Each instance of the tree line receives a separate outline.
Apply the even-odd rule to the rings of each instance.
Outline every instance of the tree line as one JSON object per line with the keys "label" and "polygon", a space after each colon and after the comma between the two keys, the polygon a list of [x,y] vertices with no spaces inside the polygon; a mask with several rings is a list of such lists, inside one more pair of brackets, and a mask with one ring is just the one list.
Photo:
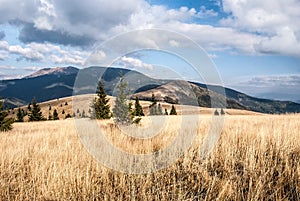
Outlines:
{"label": "tree line", "polygon": [[[145,116],[144,112],[139,100],[139,97],[135,96],[134,109],[133,104],[129,99],[129,95],[128,84],[124,80],[122,73],[120,73],[120,78],[119,82],[117,86],[117,94],[114,107],[111,113],[110,108],[109,100],[107,97],[102,81],[99,82],[96,93],[97,95],[92,104],[93,113],[92,114],[92,118],[99,119],[109,119],[113,117],[116,123],[120,124],[127,125],[135,123],[136,124],[140,123],[142,116]],[[165,107],[164,113],[161,104],[157,104],[157,100],[155,98],[154,94],[152,94],[151,104],[149,107],[150,115],[168,115],[167,109]],[[170,113],[170,115],[177,115],[176,109],[173,104]]]}

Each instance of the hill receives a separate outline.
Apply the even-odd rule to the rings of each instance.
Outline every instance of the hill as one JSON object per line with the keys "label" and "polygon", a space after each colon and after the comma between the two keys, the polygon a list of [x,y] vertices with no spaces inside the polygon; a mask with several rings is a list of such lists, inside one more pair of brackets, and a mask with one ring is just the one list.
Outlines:
{"label": "hill", "polygon": [[[38,103],[45,118],[48,118],[50,113],[52,115],[55,108],[57,111],[60,119],[65,119],[67,114],[70,114],[72,117],[79,118],[82,116],[83,110],[86,117],[90,117],[89,116],[90,105],[95,96],[94,94],[84,94],[86,95],[71,96]],[[216,109],[210,108],[194,106],[186,105],[175,105],[178,114],[191,115],[212,115]],[[263,115],[260,113],[245,110],[231,109],[225,109],[225,113],[228,115]],[[142,106],[145,114],[148,115],[149,113],[149,107],[152,103],[148,101],[139,101]],[[163,109],[171,110],[172,104],[164,102],[157,102],[160,103]],[[9,116],[16,118],[17,110],[16,108],[9,111]],[[111,110],[114,105],[115,98],[111,96],[108,96],[110,100]],[[23,111],[28,113],[28,105],[20,107]],[[28,115],[24,119],[26,122],[28,119]]]}
{"label": "hill", "polygon": [[43,69],[31,75],[21,79],[7,80],[0,81],[0,90],[1,96],[6,99],[7,107],[12,108],[28,104],[35,97],[39,102],[43,102],[55,99],[74,95],[91,94],[95,93],[96,89],[96,84],[101,76],[106,92],[110,95],[115,96],[115,87],[119,79],[120,70],[129,84],[129,88],[134,96],[138,95],[144,100],[149,100],[149,97],[152,93],[157,94],[161,101],[168,103],[177,103],[194,106],[211,107],[210,102],[211,96],[221,100],[226,100],[227,108],[248,110],[265,113],[295,113],[300,112],[300,104],[288,101],[279,101],[263,99],[252,97],[240,92],[225,87],[226,98],[220,94],[222,87],[199,83],[176,80],[167,80],[155,79],[138,72],[125,69],[115,68],[97,67],[95,66],[79,70],[79,69],[72,67],[48,69]]}

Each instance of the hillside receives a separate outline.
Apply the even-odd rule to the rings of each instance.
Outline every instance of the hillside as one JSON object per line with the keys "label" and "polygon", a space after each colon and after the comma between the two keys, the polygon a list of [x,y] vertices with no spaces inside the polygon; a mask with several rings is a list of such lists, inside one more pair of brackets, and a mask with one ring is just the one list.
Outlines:
{"label": "hillside", "polygon": [[[69,114],[73,117],[77,118],[81,117],[83,110],[88,117],[89,115],[90,105],[95,95],[91,94],[87,94],[85,95],[71,96],[39,103],[38,103],[45,118],[48,118],[50,112],[52,115],[55,108],[59,115],[59,119],[65,119],[67,114]],[[203,107],[184,105],[175,105],[178,114],[191,115],[212,115],[215,109]],[[228,115],[263,115],[260,113],[245,110],[231,109],[225,109],[225,113]],[[139,101],[142,106],[145,114],[148,115],[149,113],[149,107],[152,103],[148,101]],[[157,102],[160,103],[163,109],[171,110],[172,104],[164,102]],[[10,116],[16,118],[17,108],[10,110]],[[111,110],[114,105],[115,98],[109,95]],[[26,112],[28,112],[28,105],[19,108],[23,109]],[[27,121],[28,117],[23,118]],[[51,105],[51,111],[49,109]]]}
{"label": "hillside", "polygon": [[[21,79],[9,80],[3,80],[0,84],[0,94],[6,101],[6,106],[12,108],[28,104],[35,97],[39,102],[43,102],[55,99],[74,95],[91,94],[95,93],[96,89],[96,84],[101,76],[106,92],[110,95],[115,96],[114,91],[119,78],[120,71],[122,71],[125,79],[128,83],[133,96],[140,95],[142,100],[148,100],[152,93],[156,94],[160,101],[168,103],[178,103],[188,105],[206,107],[211,107],[210,96],[220,100],[225,100],[225,97],[221,95],[220,91],[222,91],[220,86],[208,86],[204,84],[192,82],[188,82],[177,80],[166,80],[154,79],[136,71],[131,71],[126,69],[98,67],[95,66],[79,70],[79,69],[72,67],[48,69],[43,69],[31,75]],[[300,112],[300,104],[288,101],[279,101],[263,99],[252,97],[245,94],[225,87],[227,108],[248,110],[265,113],[295,113]],[[223,104],[217,107],[225,107]]]}

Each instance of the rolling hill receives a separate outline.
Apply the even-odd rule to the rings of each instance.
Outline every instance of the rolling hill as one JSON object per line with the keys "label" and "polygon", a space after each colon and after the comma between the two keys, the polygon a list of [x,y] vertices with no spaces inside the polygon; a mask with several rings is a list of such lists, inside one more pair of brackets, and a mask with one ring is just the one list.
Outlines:
{"label": "rolling hill", "polygon": [[[117,83],[119,79],[119,74],[121,70],[125,80],[128,82],[132,97],[138,96],[143,100],[149,100],[153,92],[160,101],[173,104],[181,104],[194,106],[211,107],[211,98],[218,100],[226,100],[227,108],[248,110],[265,113],[295,113],[300,112],[300,104],[289,101],[280,101],[256,98],[225,87],[226,98],[220,92],[222,87],[199,83],[176,80],[168,80],[154,79],[138,72],[125,69],[98,67],[94,66],[80,70],[73,67],[63,67],[43,69],[39,71],[21,79],[7,80],[0,81],[0,96],[4,98],[8,107],[16,107],[28,104],[35,97],[39,102],[43,102],[51,100],[74,95],[91,94],[95,93],[96,89],[96,84],[101,76],[105,89],[108,94],[114,96]],[[225,107],[223,104],[218,107]]]}

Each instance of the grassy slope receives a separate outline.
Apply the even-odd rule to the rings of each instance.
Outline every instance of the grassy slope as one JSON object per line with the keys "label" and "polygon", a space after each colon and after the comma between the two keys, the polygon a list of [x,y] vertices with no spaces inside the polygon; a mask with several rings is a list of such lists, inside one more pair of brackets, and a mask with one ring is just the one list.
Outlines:
{"label": "grassy slope", "polygon": [[[66,114],[73,115],[74,111],[78,117],[77,109],[79,109],[80,113],[84,110],[87,115],[89,110],[89,106],[91,103],[94,95],[81,95],[79,96],[71,97],[67,97],[49,101],[40,103],[39,104],[43,113],[44,117],[48,118],[49,112],[52,114],[55,108],[57,109],[60,119],[65,119]],[[214,111],[214,109],[201,107],[187,106],[175,105],[177,111],[180,115],[183,109],[184,114],[207,114],[211,115]],[[231,115],[263,115],[259,113],[243,110],[230,109],[226,109],[226,114]],[[147,115],[149,112],[148,108],[151,103],[147,101],[140,101],[140,102],[144,109],[144,111]],[[161,103],[164,112],[164,108],[167,108],[168,112],[170,112],[171,104],[165,103]],[[16,117],[17,109],[14,109],[14,111],[10,111],[10,115]],[[114,98],[110,96],[110,103],[113,108]],[[22,107],[26,112],[27,106]],[[51,104],[51,111],[48,109]],[[65,114],[62,114],[63,109],[65,112]],[[68,105],[64,105],[67,101]],[[73,106],[73,101],[76,103]],[[131,101],[134,102],[134,100]],[[24,119],[27,120],[27,118]]]}
{"label": "grassy slope", "polygon": [[[21,123],[15,123],[13,130],[7,133],[0,133],[0,200],[101,200],[185,200],[189,199],[194,200],[200,199],[211,200],[299,200],[300,182],[299,178],[300,166],[300,142],[299,138],[300,122],[300,115],[262,116],[227,116],[221,137],[217,146],[206,160],[199,159],[199,152],[204,134],[208,131],[210,118],[202,115],[197,135],[193,144],[189,151],[174,164],[168,168],[152,174],[134,175],[117,172],[104,167],[96,162],[94,158],[88,154],[80,142],[74,126],[74,120]],[[167,146],[168,138],[174,132],[167,130],[164,135],[146,142],[130,139],[122,138],[122,148],[126,150],[140,153],[144,150],[148,151]],[[119,132],[112,127],[109,121],[100,121],[99,123],[103,130],[107,131],[106,135],[115,143],[121,145],[113,135]],[[180,117],[167,117],[176,119]]]}

